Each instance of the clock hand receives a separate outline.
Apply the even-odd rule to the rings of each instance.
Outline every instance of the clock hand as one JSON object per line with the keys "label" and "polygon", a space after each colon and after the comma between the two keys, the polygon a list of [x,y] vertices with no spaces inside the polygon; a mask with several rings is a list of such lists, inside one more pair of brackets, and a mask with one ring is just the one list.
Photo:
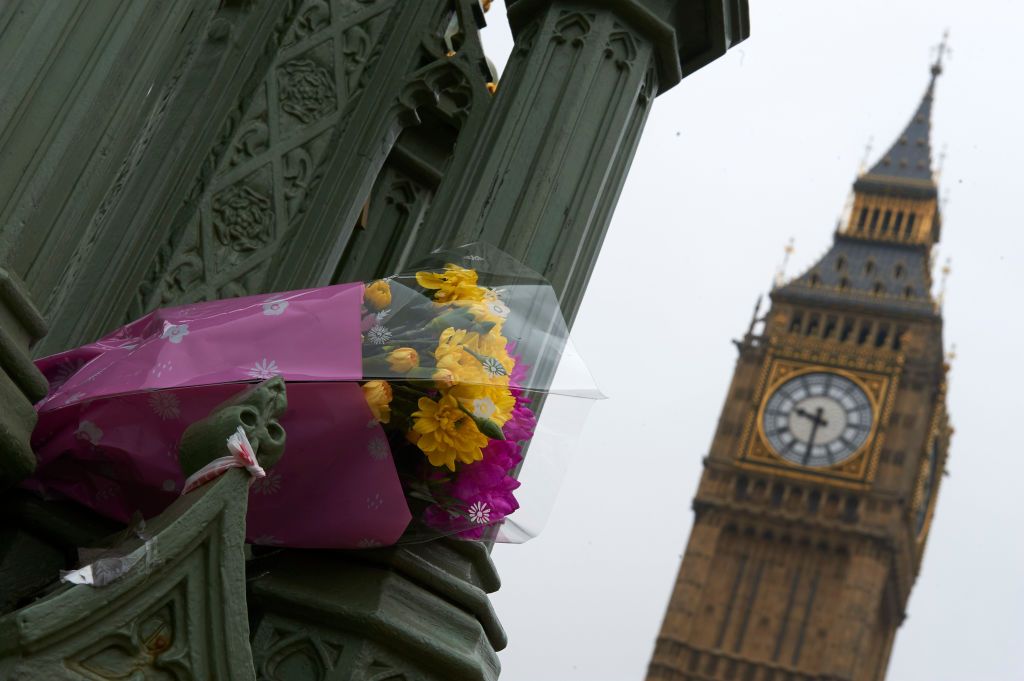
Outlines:
{"label": "clock hand", "polygon": [[824,419],[822,419],[823,408],[818,406],[812,420],[813,424],[806,447],[805,454],[802,461],[802,465],[806,465],[808,462],[811,455],[815,437],[819,426],[825,423]]}
{"label": "clock hand", "polygon": [[815,425],[828,426],[828,421],[822,418],[823,409],[819,407],[816,413],[813,415],[799,407],[794,410],[796,414],[812,421]]}

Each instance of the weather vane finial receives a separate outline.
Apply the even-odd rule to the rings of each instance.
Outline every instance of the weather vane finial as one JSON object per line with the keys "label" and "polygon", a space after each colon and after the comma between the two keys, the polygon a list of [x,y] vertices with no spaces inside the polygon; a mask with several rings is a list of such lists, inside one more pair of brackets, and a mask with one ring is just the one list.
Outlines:
{"label": "weather vane finial", "polygon": [[948,44],[949,31],[947,28],[943,34],[942,40],[936,49],[936,57],[934,62],[931,67],[931,72],[933,76],[939,76],[942,72],[942,63],[945,56],[952,53],[952,51]]}
{"label": "weather vane finial", "polygon": [[863,174],[865,172],[873,146],[873,137],[869,136],[868,140],[865,146],[864,153],[862,160],[861,160],[858,172],[859,174]]}
{"label": "weather vane finial", "polygon": [[785,254],[781,264],[776,272],[775,281],[776,286],[782,286],[784,282],[785,272],[788,261],[791,255],[794,251],[794,238],[791,237],[787,243],[784,249]]}

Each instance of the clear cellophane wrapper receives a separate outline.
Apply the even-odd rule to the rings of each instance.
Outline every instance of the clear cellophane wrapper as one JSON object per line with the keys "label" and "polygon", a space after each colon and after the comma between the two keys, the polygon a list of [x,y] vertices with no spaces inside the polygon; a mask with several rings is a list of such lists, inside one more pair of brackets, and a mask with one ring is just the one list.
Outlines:
{"label": "clear cellophane wrapper", "polygon": [[544,279],[496,248],[475,244],[433,254],[410,272],[378,280],[159,309],[91,344],[37,362],[52,384],[49,395],[36,406],[40,418],[32,440],[40,465],[25,486],[44,495],[69,498],[125,523],[137,512],[155,516],[182,492],[184,480],[176,452],[184,429],[255,384],[280,375],[286,381],[288,408],[278,421],[288,439],[284,457],[251,484],[246,533],[252,543],[314,548],[366,548],[452,535],[467,539],[522,541],[538,532],[554,499],[560,474],[579,435],[589,402],[601,396],[572,346],[554,292]]}

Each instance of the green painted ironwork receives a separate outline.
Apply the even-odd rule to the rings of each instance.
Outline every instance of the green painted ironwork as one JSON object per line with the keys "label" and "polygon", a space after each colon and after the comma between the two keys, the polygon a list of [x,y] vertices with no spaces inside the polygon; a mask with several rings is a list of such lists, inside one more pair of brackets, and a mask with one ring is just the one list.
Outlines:
{"label": "green painted ironwork", "polygon": [[[473,238],[492,241],[547,275],[557,286],[567,318],[577,310],[654,97],[746,36],[746,4],[695,0],[513,0],[508,6],[517,44],[495,96],[485,87],[492,77],[478,37],[485,17],[476,0],[187,0],[143,8],[131,0],[92,3],[26,2],[0,7],[0,62],[16,65],[0,88],[0,160],[0,259],[0,454],[4,523],[0,533],[0,676],[20,678],[208,678],[418,680],[495,679],[505,636],[486,596],[500,586],[485,546],[452,540],[354,552],[257,549],[244,561],[245,476],[238,470],[177,502],[150,525],[159,559],[104,588],[53,587],[57,570],[72,567],[78,552],[115,528],[85,511],[8,488],[31,471],[32,404],[46,389],[29,358],[79,345],[157,306],[375,277],[396,270],[435,246]],[[266,464],[281,456],[284,439],[274,437],[273,416],[283,406],[283,387],[272,382],[189,430],[180,452],[186,472],[218,454],[246,408],[263,424],[249,432]]]}

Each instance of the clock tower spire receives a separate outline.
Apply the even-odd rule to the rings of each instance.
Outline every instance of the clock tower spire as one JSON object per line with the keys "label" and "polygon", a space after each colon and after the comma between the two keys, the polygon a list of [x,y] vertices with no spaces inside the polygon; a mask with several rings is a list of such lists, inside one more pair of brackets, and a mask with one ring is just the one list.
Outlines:
{"label": "clock tower spire", "polygon": [[830,250],[802,274],[774,286],[764,331],[745,335],[731,384],[694,501],[695,522],[649,668],[648,681],[881,681],[921,562],[952,433],[945,411],[946,374],[941,311],[932,293],[932,249],[941,236],[942,221],[932,161],[930,130],[936,83],[947,48],[942,41],[926,90],[909,122],[873,166],[854,180],[852,208],[837,227]]}

